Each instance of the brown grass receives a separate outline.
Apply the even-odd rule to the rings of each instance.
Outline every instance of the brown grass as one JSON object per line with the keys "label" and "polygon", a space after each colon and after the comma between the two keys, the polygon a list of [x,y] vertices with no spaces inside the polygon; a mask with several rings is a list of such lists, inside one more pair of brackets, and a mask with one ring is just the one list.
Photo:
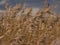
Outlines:
{"label": "brown grass", "polygon": [[[43,8],[43,10],[38,10],[38,11],[34,17],[31,13],[32,12],[32,8],[29,8],[26,14],[24,16],[24,12],[26,8],[26,7],[25,3],[23,7],[21,7],[18,3],[16,6],[12,7],[8,5],[6,5],[6,9],[1,20],[0,21],[0,45],[50,45],[52,41],[59,37],[60,37],[60,30],[59,32],[60,28],[60,15],[56,15],[53,13],[52,12],[49,7],[47,8]],[[19,16],[17,16],[17,13],[20,12]]]}

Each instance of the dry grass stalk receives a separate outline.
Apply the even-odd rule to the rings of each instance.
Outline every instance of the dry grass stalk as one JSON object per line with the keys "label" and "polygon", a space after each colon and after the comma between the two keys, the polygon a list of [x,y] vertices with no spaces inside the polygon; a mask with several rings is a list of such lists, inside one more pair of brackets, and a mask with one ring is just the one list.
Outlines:
{"label": "dry grass stalk", "polygon": [[[12,8],[11,7],[7,5],[5,12],[3,16],[3,20],[0,20],[1,24],[0,22],[0,30],[3,30],[1,31],[0,32],[1,32],[0,35],[0,45],[50,45],[52,41],[56,39],[58,37],[60,37],[59,33],[60,34],[59,28],[60,30],[60,18],[59,17],[60,15],[58,15],[56,16],[50,13],[49,14],[48,11],[49,12],[52,11],[48,8],[50,7],[46,8],[47,11],[44,10],[42,11],[39,9],[35,16],[33,17],[31,13],[32,12],[32,8],[28,8],[28,10],[26,14],[24,16],[23,14],[26,8],[26,4],[25,3],[23,7],[22,8],[22,10],[20,4],[18,4]],[[21,9],[20,12],[19,16],[17,18],[16,16],[19,11],[19,9]],[[47,13],[49,16],[44,17],[46,13],[47,16]],[[19,18],[19,20],[16,19]]]}

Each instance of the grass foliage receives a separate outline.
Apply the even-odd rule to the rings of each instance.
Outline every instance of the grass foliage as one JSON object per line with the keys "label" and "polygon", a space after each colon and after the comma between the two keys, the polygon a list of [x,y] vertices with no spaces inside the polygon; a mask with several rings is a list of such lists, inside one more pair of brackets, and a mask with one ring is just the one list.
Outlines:
{"label": "grass foliage", "polygon": [[[28,9],[26,14],[24,14],[26,8],[26,4],[22,5],[24,6],[22,8],[20,4],[15,5],[17,6],[12,7],[7,4],[5,8],[6,8],[5,12],[3,14],[1,19],[0,20],[0,45],[50,45],[52,41],[56,39],[58,37],[60,37],[60,15],[56,15],[56,14],[52,12],[49,6],[46,8],[42,8],[42,10],[39,9],[36,13],[34,17],[31,12],[32,12],[32,8],[31,7],[29,8]],[[17,15],[18,13],[19,11],[19,15]]]}

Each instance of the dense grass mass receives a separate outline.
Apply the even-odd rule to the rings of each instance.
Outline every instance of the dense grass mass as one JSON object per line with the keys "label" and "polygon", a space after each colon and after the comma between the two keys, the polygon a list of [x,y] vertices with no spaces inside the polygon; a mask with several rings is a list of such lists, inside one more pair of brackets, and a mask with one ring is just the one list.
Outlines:
{"label": "dense grass mass", "polygon": [[[25,3],[22,8],[20,5],[20,4],[15,5],[17,6],[12,7],[8,5],[6,5],[6,9],[2,16],[2,18],[0,18],[0,45],[51,45],[51,42],[57,38],[60,37],[60,15],[57,15],[51,11],[50,6],[43,8],[41,9],[43,10],[38,10],[34,16],[31,14],[32,10],[31,6],[30,9],[29,7],[26,14],[24,14],[26,7]],[[19,15],[16,14],[19,12]]]}

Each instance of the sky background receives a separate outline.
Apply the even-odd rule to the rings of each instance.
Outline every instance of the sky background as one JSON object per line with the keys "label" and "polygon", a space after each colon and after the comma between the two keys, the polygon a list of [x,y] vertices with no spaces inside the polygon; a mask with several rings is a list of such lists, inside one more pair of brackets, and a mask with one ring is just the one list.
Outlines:
{"label": "sky background", "polygon": [[[34,8],[42,8],[43,6],[43,0],[0,0],[0,10],[4,10],[5,8],[5,4],[8,3],[12,6],[14,6],[19,3],[20,3],[22,6],[25,2],[27,6],[28,7],[32,6]],[[50,4],[52,8],[53,9],[57,11],[59,12],[60,10],[60,0],[47,0],[47,3],[51,3]],[[57,9],[53,8],[53,4],[55,6],[56,4],[57,8],[55,8]]]}

